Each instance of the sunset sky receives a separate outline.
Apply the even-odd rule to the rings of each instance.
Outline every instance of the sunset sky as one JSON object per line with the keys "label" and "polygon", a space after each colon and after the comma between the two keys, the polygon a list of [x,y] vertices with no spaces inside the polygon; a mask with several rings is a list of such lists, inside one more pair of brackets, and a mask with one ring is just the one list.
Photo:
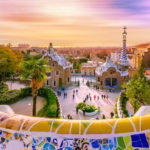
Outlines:
{"label": "sunset sky", "polygon": [[128,46],[133,45],[141,43],[150,42],[150,0],[0,0],[0,44],[11,43],[15,45],[19,43],[28,43],[34,46],[47,46],[50,41],[54,43],[55,46],[121,46],[122,42],[122,35],[121,35],[123,26],[127,26],[128,38]]}

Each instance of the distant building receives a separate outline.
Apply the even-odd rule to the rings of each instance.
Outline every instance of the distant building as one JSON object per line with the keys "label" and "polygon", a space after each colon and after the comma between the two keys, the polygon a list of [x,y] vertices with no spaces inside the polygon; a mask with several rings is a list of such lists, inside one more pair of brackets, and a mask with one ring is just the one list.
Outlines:
{"label": "distant building", "polygon": [[30,45],[28,44],[18,44],[18,46],[16,47],[11,47],[12,50],[17,50],[26,52],[26,51],[30,49]]}
{"label": "distant building", "polygon": [[129,78],[128,68],[129,66],[129,62],[127,58],[126,51],[126,34],[127,36],[126,28],[124,28],[123,37],[123,48],[120,55],[120,51],[119,54],[120,59],[116,57],[114,58],[117,59],[118,59],[118,64],[113,63],[112,60],[111,60],[107,58],[106,62],[96,68],[96,84],[98,88],[105,89],[120,88],[122,86],[123,82],[127,82]]}
{"label": "distant building", "polygon": [[134,52],[133,57],[133,58],[132,62],[133,60],[132,64],[132,68],[133,68],[137,69],[140,65],[141,62],[146,54],[150,53],[149,49],[147,48],[142,48],[138,49],[138,47]]}
{"label": "distant building", "polygon": [[87,63],[82,63],[81,66],[81,75],[86,76],[95,76],[95,72],[97,65],[97,63],[92,61],[88,61]]}
{"label": "distant building", "polygon": [[30,51],[31,50],[42,53],[46,52],[47,48],[45,47],[30,47]]}
{"label": "distant building", "polygon": [[68,63],[65,58],[61,56],[58,56],[55,52],[52,46],[52,44],[51,42],[46,53],[43,55],[42,59],[47,58],[48,58],[48,64],[51,68],[52,66],[52,71],[49,73],[47,73],[48,77],[46,83],[44,84],[48,87],[58,88],[60,87],[67,86],[71,84],[71,74],[70,69],[72,68],[72,64]]}

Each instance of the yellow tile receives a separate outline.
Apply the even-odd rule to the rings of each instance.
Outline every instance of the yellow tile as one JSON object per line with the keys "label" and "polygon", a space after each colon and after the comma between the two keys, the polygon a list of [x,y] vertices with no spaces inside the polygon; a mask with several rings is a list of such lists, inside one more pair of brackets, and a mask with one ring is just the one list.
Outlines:
{"label": "yellow tile", "polygon": [[58,127],[64,122],[60,120],[61,121],[58,120],[53,122],[52,131],[50,132],[55,132]]}
{"label": "yellow tile", "polygon": [[72,124],[71,134],[79,134],[79,121],[73,121]]}
{"label": "yellow tile", "polygon": [[30,130],[31,131],[35,131],[48,132],[50,131],[51,123],[52,122],[46,121],[41,121],[39,122],[33,126]]}
{"label": "yellow tile", "polygon": [[69,134],[70,129],[71,125],[71,122],[67,122],[63,124],[59,129],[57,133],[58,134]]}
{"label": "yellow tile", "polygon": [[112,127],[109,126],[111,125],[109,125],[104,121],[100,120],[102,121],[99,121],[95,123],[95,122],[91,124],[86,134],[108,134],[112,133]]}
{"label": "yellow tile", "polygon": [[141,130],[145,130],[150,129],[150,116],[142,116],[141,119]]}
{"label": "yellow tile", "polygon": [[132,117],[131,120],[134,124],[136,128],[136,131],[139,131],[140,125],[140,120],[139,116],[135,117]]}
{"label": "yellow tile", "polygon": [[115,131],[115,133],[121,133],[134,132],[134,129],[129,119],[125,118],[127,119],[124,119],[118,120]]}

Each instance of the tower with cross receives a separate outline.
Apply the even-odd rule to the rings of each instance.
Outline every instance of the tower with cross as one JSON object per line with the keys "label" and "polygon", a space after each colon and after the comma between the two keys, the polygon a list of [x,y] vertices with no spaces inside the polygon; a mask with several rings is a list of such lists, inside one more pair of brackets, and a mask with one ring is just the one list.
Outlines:
{"label": "tower with cross", "polygon": [[119,63],[124,71],[126,69],[129,67],[129,61],[128,61],[126,53],[127,47],[126,48],[127,34],[126,29],[128,28],[124,27],[123,30],[123,34],[122,32],[123,38],[123,47],[121,53],[120,63]]}

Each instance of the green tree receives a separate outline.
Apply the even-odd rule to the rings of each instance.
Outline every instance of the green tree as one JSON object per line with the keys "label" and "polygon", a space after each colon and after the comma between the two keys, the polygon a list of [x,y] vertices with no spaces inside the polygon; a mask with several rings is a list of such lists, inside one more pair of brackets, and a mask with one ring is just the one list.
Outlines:
{"label": "green tree", "polygon": [[37,115],[36,114],[36,103],[38,91],[39,88],[42,87],[43,83],[46,81],[47,75],[46,77],[46,72],[48,72],[52,69],[46,65],[47,63],[47,59],[42,60],[32,59],[33,60],[25,61],[21,64],[21,68],[23,72],[24,73],[20,76],[22,80],[26,80],[29,79],[31,80],[31,84],[30,85],[32,89],[33,105],[33,116]]}
{"label": "green tree", "polygon": [[135,74],[134,74],[132,79],[130,79],[129,84],[124,84],[123,87],[124,88],[126,89],[125,93],[127,98],[129,98],[130,102],[132,105],[134,109],[134,112],[136,112],[139,108],[141,105],[142,104],[146,103],[150,104],[150,87],[148,83],[144,74],[145,70],[143,62],[141,62],[141,64],[139,68]]}
{"label": "green tree", "polygon": [[19,66],[18,63],[19,65],[19,61],[16,54],[9,48],[7,47],[0,46],[0,81],[5,80],[5,78],[11,75],[12,74],[16,73],[17,70]]}

